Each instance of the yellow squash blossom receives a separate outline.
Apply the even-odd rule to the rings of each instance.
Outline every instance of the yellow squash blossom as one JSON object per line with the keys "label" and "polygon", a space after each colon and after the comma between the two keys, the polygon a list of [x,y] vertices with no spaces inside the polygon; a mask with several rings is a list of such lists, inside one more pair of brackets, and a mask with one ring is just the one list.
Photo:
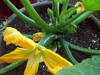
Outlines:
{"label": "yellow squash blossom", "polygon": [[82,2],[78,2],[75,4],[75,8],[76,6],[80,6],[77,10],[76,12],[78,13],[82,11],[83,9],[84,11],[84,7]]}
{"label": "yellow squash blossom", "polygon": [[[75,4],[75,8],[77,6],[81,6],[75,11],[78,13],[84,10],[84,7],[82,2],[78,2]],[[90,18],[92,16],[87,17]]]}
{"label": "yellow squash blossom", "polygon": [[3,33],[4,40],[6,41],[7,45],[11,43],[12,43],[20,46],[24,48],[20,48],[18,46],[15,50],[9,53],[4,55],[1,57],[0,58],[0,63],[5,63],[5,62],[9,63],[13,63],[23,60],[28,59],[27,65],[25,71],[24,70],[24,75],[35,75],[37,73],[40,59],[44,59],[43,60],[51,73],[55,75],[57,75],[58,71],[64,67],[68,66],[72,66],[74,64],[72,64],[68,61],[56,53],[52,52],[51,50],[47,49],[44,47],[36,43],[32,40],[22,35],[20,32],[13,28],[9,27],[7,27],[7,28]]}
{"label": "yellow squash blossom", "polygon": [[35,41],[38,41],[42,39],[46,34],[45,32],[39,32],[35,34],[32,34],[36,36],[32,39]]}

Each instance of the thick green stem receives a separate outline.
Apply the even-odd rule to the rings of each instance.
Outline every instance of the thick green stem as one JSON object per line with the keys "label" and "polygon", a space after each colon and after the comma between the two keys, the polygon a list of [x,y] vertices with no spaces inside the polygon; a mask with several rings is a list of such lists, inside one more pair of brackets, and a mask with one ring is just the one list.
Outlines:
{"label": "thick green stem", "polygon": [[52,5],[52,9],[54,17],[56,17],[56,9],[54,0],[53,0]]}
{"label": "thick green stem", "polygon": [[[80,16],[72,22],[70,22],[74,24],[77,25],[87,18],[88,17],[92,15],[90,14],[92,14],[96,11],[88,11],[86,12]],[[65,32],[67,30],[62,29],[62,32]],[[64,26],[64,28],[65,28],[65,27]]]}
{"label": "thick green stem", "polygon": [[76,64],[78,63],[74,57],[72,55],[69,49],[68,45],[64,39],[65,38],[60,37],[62,38],[59,38],[59,41],[62,47],[67,58],[71,63]]}
{"label": "thick green stem", "polygon": [[81,15],[87,11],[84,10],[82,11],[81,12],[77,14],[73,17],[64,23],[59,26],[59,28],[64,27],[72,22],[76,19]]}
{"label": "thick green stem", "polygon": [[78,24],[84,20],[96,11],[88,11],[86,12],[80,16],[71,23],[73,23],[77,25]]}
{"label": "thick green stem", "polygon": [[54,19],[54,27],[56,27],[56,11],[55,4],[54,0],[52,2],[52,8]]}
{"label": "thick green stem", "polygon": [[65,0],[63,4],[63,6],[61,12],[62,13],[64,11],[66,11],[68,6],[69,0]]}
{"label": "thick green stem", "polygon": [[0,75],[13,69],[17,67],[27,61],[28,60],[24,60],[14,63],[11,64],[1,69],[0,70]]}
{"label": "thick green stem", "polygon": [[56,16],[58,23],[59,21],[59,2],[55,2],[56,12]]}
{"label": "thick green stem", "polygon": [[23,5],[26,9],[29,14],[32,18],[41,28],[42,29],[47,32],[56,32],[56,29],[53,27],[45,23],[38,14],[33,7],[29,1],[30,0],[20,0]]}
{"label": "thick green stem", "polygon": [[32,39],[36,36],[33,35],[23,34],[22,35],[27,37],[31,39]]}
{"label": "thick green stem", "polygon": [[39,29],[41,28],[31,19],[26,16],[17,9],[9,0],[4,0],[4,1],[15,14],[21,19],[32,26]]}

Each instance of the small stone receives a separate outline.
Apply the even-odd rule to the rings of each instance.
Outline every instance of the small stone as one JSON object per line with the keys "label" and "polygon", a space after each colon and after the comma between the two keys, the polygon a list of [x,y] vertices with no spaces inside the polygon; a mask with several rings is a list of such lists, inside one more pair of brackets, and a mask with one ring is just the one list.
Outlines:
{"label": "small stone", "polygon": [[43,64],[43,69],[45,67]]}
{"label": "small stone", "polygon": [[86,43],[84,40],[83,43]]}
{"label": "small stone", "polygon": [[88,47],[88,49],[91,49],[91,47]]}
{"label": "small stone", "polygon": [[52,26],[52,23],[50,21],[49,25]]}
{"label": "small stone", "polygon": [[43,70],[45,70],[44,68]]}
{"label": "small stone", "polygon": [[45,72],[42,73],[45,75]]}
{"label": "small stone", "polygon": [[45,71],[50,71],[48,69]]}
{"label": "small stone", "polygon": [[94,48],[97,49],[97,47]]}
{"label": "small stone", "polygon": [[72,38],[69,40],[74,40]]}
{"label": "small stone", "polygon": [[95,34],[96,39],[97,38],[97,34]]}
{"label": "small stone", "polygon": [[96,40],[92,40],[92,43],[96,43]]}

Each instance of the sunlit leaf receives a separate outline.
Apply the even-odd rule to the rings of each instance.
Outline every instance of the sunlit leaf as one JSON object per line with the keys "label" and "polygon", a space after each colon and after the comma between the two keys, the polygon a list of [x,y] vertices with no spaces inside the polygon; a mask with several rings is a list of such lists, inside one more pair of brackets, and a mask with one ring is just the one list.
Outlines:
{"label": "sunlit leaf", "polygon": [[100,75],[100,56],[94,56],[91,58],[87,58],[89,59],[84,60],[80,63],[73,66],[67,67],[66,67],[62,69],[58,72],[58,75]]}
{"label": "sunlit leaf", "polygon": [[62,2],[66,0],[55,0],[53,1],[62,3]]}
{"label": "sunlit leaf", "polygon": [[99,10],[100,10],[100,0],[82,0],[82,1],[84,5],[86,10],[96,10],[94,11]]}

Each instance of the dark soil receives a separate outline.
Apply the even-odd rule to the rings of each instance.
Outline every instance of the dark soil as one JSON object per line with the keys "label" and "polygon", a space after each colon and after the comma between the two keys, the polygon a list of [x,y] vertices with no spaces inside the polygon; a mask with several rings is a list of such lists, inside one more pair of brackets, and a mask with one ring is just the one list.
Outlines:
{"label": "dark soil", "polygon": [[[86,20],[79,24],[78,27],[78,28],[77,32],[69,35],[65,38],[66,40],[67,41],[68,41],[73,44],[86,48],[93,49],[99,49],[100,51],[100,39],[97,35],[96,32],[91,28],[93,28],[91,24],[91,23],[88,22],[88,19],[86,19]],[[25,23],[26,22],[21,21],[17,24],[15,24],[14,28],[18,29],[21,33],[32,34],[38,32],[39,30],[32,27]],[[26,63],[23,64],[16,68],[4,74],[2,75],[8,75],[7,73],[10,73],[10,75],[23,75],[24,69],[25,71]],[[90,58],[92,55],[82,53],[76,52],[72,50],[71,51],[72,53],[75,58],[78,62],[81,62],[83,59]],[[43,62],[41,63],[40,64],[37,75],[52,75],[48,70],[44,63]],[[7,46],[6,45],[7,53],[8,53],[12,51],[16,48],[16,46],[12,44],[11,44]],[[50,22],[49,16],[48,18],[46,13],[44,17],[44,13],[42,14],[39,15],[43,18],[43,21],[44,19],[47,23],[51,23]],[[63,48],[58,48],[57,53],[64,57],[65,57],[64,53],[62,49]]]}

